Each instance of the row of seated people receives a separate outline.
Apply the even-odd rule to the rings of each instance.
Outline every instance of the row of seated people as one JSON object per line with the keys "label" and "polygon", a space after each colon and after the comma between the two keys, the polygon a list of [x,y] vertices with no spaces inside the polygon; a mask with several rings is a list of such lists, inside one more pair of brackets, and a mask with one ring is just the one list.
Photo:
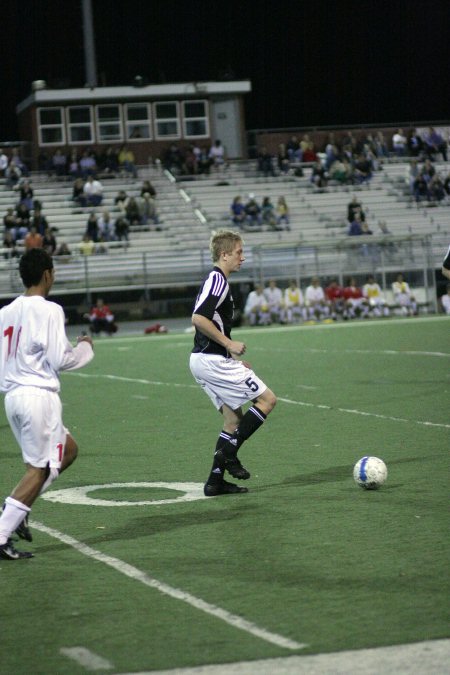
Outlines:
{"label": "row of seated people", "polygon": [[41,152],[38,161],[39,170],[45,172],[50,176],[79,178],[80,177],[85,179],[89,176],[100,176],[104,178],[111,178],[121,175],[137,178],[136,162],[134,153],[126,144],[119,148],[112,146],[106,148],[100,153],[93,148],[86,148],[82,150],[75,148],[67,150],[59,148],[50,156],[46,152]]}
{"label": "row of seated people", "polygon": [[[318,277],[314,276],[304,293],[293,279],[284,291],[277,286],[276,280],[270,280],[268,286],[256,285],[247,297],[244,309],[244,316],[250,325],[269,325],[273,323],[290,324],[294,323],[322,321],[329,322],[335,321],[340,317],[346,320],[358,318],[389,316],[390,310],[381,287],[373,276],[369,275],[363,287],[357,285],[355,278],[350,278],[345,287],[340,286],[335,278],[323,289]],[[417,315],[417,302],[408,284],[404,279],[400,272],[391,286],[396,305],[402,315]]]}
{"label": "row of seated people", "polygon": [[209,175],[213,169],[216,173],[226,168],[227,164],[226,150],[221,140],[217,139],[210,147],[206,146],[200,147],[196,142],[183,148],[173,142],[163,154],[161,159],[158,160],[165,169],[176,175]]}
{"label": "row of seated people", "polygon": [[234,226],[245,231],[261,231],[265,227],[268,231],[290,230],[290,211],[284,196],[279,197],[275,206],[269,196],[264,197],[262,203],[259,205],[254,193],[250,193],[245,205],[240,194],[235,197],[230,207],[230,217]]}
{"label": "row of seated people", "polygon": [[450,171],[445,175],[441,172],[436,170],[436,167],[430,159],[426,158],[421,164],[416,158],[411,160],[407,171],[406,178],[408,182],[410,194],[412,195],[417,203],[424,201],[433,204],[441,202],[447,197],[450,197]]}

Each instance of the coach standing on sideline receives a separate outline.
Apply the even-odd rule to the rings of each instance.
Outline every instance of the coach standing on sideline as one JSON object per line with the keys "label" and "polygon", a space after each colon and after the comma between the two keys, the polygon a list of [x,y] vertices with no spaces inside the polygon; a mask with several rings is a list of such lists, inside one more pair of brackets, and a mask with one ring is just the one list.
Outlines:
{"label": "coach standing on sideline", "polygon": [[[204,495],[211,496],[248,492],[247,488],[224,481],[225,469],[235,478],[244,480],[250,478],[250,474],[242,465],[237,456],[240,447],[263,423],[276,404],[276,396],[255,374],[248,363],[237,358],[246,352],[246,345],[242,342],[231,339],[234,304],[228,280],[230,274],[239,270],[245,259],[243,253],[243,240],[238,232],[223,230],[213,233],[210,242],[210,249],[214,267],[202,285],[196,300],[192,320],[195,330],[194,346],[190,359],[190,368],[194,377],[223,416],[223,429],[217,441],[211,473],[204,487]],[[244,415],[241,406],[249,402],[253,403]]]}
{"label": "coach standing on sideline", "polygon": [[86,336],[78,338],[76,347],[72,347],[65,334],[64,315],[61,307],[46,300],[54,281],[54,270],[51,256],[42,249],[31,249],[22,256],[19,267],[22,280],[26,288],[25,293],[0,310],[0,390],[5,393],[5,408],[7,417],[15,437],[21,448],[26,469],[25,474],[6,501],[0,519],[0,559],[13,560],[33,557],[31,552],[16,551],[10,537],[15,532],[22,538],[32,541],[32,537],[27,523],[28,515],[35,500],[76,458],[78,449],[75,441],[63,424],[61,402],[58,394],[60,387],[58,372],[66,370],[74,370],[88,364],[93,358],[92,338]]}
{"label": "coach standing on sideline", "polygon": [[449,247],[441,269],[442,273],[446,278],[450,280],[450,245]]}

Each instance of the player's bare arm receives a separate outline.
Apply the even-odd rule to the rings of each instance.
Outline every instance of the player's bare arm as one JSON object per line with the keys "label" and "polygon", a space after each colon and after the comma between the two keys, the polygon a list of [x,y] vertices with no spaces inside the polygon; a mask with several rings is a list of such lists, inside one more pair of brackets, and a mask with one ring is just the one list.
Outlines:
{"label": "player's bare arm", "polygon": [[209,338],[213,340],[222,346],[233,355],[239,356],[244,354],[246,350],[246,345],[242,342],[229,339],[219,331],[211,320],[199,314],[192,314],[192,324],[200,331]]}

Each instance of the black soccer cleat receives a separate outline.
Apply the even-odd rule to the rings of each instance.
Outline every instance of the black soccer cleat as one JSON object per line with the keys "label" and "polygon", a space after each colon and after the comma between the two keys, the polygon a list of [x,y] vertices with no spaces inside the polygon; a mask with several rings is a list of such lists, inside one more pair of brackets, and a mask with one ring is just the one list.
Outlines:
{"label": "black soccer cleat", "polygon": [[204,493],[207,497],[223,495],[224,494],[231,494],[248,493],[248,488],[239,486],[228,482],[224,480],[218,483],[210,484],[206,483],[204,486]]}
{"label": "black soccer cleat", "polygon": [[29,528],[28,521],[28,513],[15,531],[19,538],[23,539],[29,542],[33,540],[32,534]]}
{"label": "black soccer cleat", "polygon": [[236,456],[227,457],[222,450],[216,450],[215,456],[221,468],[227,471],[232,476],[237,479],[246,480],[250,478],[250,474],[247,469],[245,469],[239,460]]}
{"label": "black soccer cleat", "polygon": [[14,560],[26,558],[32,558],[33,556],[32,552],[20,551],[16,550],[11,541],[10,538],[6,543],[0,546],[0,559],[7,560]]}

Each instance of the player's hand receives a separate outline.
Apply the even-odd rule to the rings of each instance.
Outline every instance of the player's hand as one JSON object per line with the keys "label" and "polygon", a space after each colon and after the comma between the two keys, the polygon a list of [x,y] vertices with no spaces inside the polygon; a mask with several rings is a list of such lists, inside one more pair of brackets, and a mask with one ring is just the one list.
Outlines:
{"label": "player's hand", "polygon": [[244,354],[246,350],[246,346],[244,342],[234,341],[232,340],[228,346],[228,350],[231,354],[235,354],[239,356]]}
{"label": "player's hand", "polygon": [[77,336],[77,344],[84,341],[89,343],[93,349],[93,341],[91,337],[87,335]]}

